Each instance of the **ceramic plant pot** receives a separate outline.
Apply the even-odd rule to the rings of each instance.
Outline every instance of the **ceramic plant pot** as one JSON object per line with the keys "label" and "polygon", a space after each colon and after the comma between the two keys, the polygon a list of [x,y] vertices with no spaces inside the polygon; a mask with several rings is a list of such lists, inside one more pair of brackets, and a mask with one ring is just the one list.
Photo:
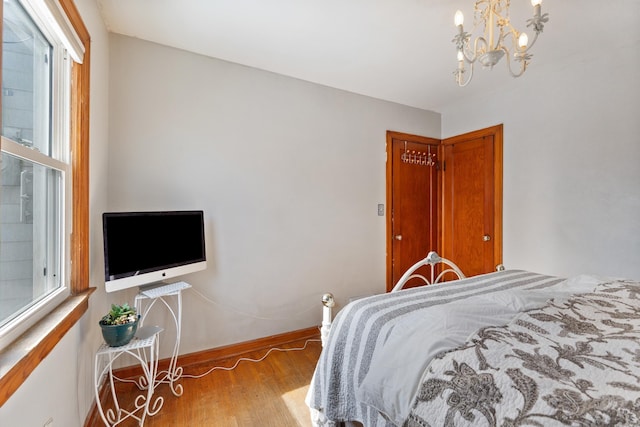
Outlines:
{"label": "ceramic plant pot", "polygon": [[138,317],[135,322],[116,325],[108,325],[99,323],[101,328],[103,337],[108,346],[115,347],[122,346],[128,344],[133,338],[136,332],[139,320]]}

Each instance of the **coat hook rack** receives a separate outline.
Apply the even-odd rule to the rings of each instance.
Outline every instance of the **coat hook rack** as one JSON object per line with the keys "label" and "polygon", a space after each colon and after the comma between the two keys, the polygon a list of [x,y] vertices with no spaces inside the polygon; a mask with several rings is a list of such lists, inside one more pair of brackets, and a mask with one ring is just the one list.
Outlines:
{"label": "coat hook rack", "polygon": [[407,149],[407,141],[404,141],[404,151],[401,156],[401,161],[404,163],[431,167],[435,166],[436,162],[435,160],[436,154],[431,152],[431,145],[427,145],[429,151],[425,152]]}

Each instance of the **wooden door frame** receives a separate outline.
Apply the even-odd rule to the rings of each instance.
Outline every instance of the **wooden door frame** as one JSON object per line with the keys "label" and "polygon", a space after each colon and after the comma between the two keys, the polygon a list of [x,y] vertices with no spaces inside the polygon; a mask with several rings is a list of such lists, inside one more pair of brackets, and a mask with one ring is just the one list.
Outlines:
{"label": "wooden door frame", "polygon": [[[463,141],[480,138],[487,136],[493,136],[494,144],[494,234],[492,238],[494,241],[494,262],[498,265],[502,264],[503,248],[503,142],[503,124],[494,126],[447,138],[442,140],[442,153],[445,146],[463,142]],[[445,193],[443,187],[444,183],[441,179],[441,207],[440,218],[444,218],[446,207],[444,201]],[[444,232],[441,232],[438,244],[440,248],[444,247]],[[439,223],[439,230],[444,231],[441,223]]]}
{"label": "wooden door frame", "polygon": [[[408,140],[431,145],[441,145],[442,140],[434,138],[416,135],[393,131],[387,131],[386,136],[386,206],[385,210],[386,222],[386,289],[388,293],[393,288],[392,261],[393,257],[392,250],[393,243],[392,210],[392,157],[393,139]],[[441,222],[441,218],[437,218],[436,240],[439,247],[442,237]],[[436,187],[441,189],[442,185],[440,174],[436,174]],[[438,157],[440,157],[440,150],[438,150]],[[440,248],[435,248],[436,251]]]}

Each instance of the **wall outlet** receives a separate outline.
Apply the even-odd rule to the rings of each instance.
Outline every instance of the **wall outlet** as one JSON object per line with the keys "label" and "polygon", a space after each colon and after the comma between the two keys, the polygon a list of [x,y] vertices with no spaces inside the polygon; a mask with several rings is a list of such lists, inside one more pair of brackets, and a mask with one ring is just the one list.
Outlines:
{"label": "wall outlet", "polygon": [[384,208],[384,204],[378,204],[378,216],[384,216],[385,213]]}

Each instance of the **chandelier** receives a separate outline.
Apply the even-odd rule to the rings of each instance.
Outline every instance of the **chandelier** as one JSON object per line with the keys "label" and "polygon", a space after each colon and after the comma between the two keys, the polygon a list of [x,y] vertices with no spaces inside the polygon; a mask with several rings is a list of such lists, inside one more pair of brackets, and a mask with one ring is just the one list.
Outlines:
{"label": "chandelier", "polygon": [[[460,9],[455,13],[454,22],[458,29],[458,33],[452,41],[456,44],[458,67],[454,73],[458,86],[465,86],[472,80],[474,65],[477,61],[485,68],[492,68],[505,55],[509,72],[514,77],[519,77],[524,73],[532,56],[529,51],[543,30],[544,23],[548,22],[548,13],[541,14],[541,0],[530,0],[533,7],[533,18],[527,20],[527,27],[532,27],[535,34],[533,40],[529,44],[527,33],[517,31],[511,24],[509,17],[510,0],[475,0],[475,27],[480,23],[484,26],[484,32],[471,42],[471,34],[464,31],[463,26],[464,17]],[[519,63],[519,70],[513,72],[511,64],[512,60]],[[466,70],[465,63],[469,64],[468,76],[465,80]]]}

